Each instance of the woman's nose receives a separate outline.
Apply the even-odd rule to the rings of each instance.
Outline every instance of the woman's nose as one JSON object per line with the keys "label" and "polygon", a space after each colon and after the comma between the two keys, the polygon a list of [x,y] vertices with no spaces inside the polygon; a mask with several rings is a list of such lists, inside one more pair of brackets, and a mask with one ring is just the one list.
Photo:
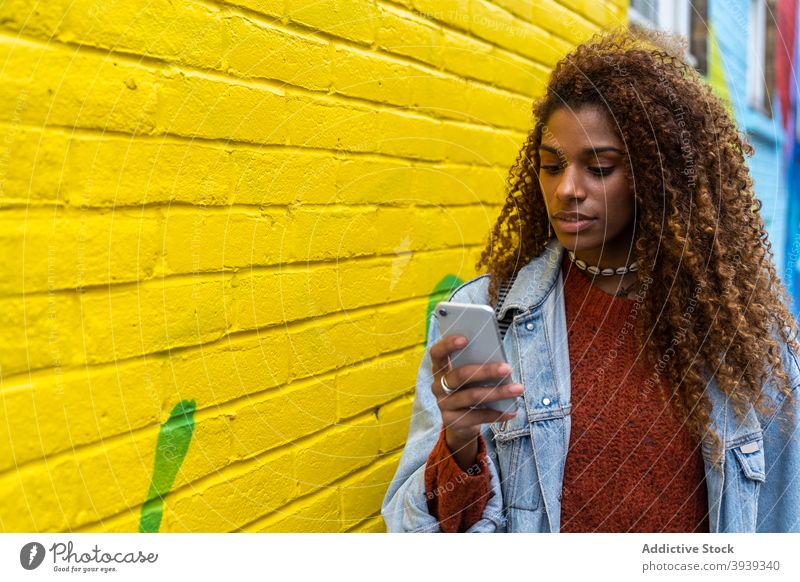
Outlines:
{"label": "woman's nose", "polygon": [[576,170],[573,164],[568,164],[561,173],[561,177],[556,190],[556,196],[562,199],[579,198],[585,198]]}

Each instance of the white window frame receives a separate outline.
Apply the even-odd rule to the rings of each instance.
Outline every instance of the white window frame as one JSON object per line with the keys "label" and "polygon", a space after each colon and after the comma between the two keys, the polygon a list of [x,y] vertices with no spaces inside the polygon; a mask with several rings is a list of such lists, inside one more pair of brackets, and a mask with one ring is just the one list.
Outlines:
{"label": "white window frame", "polygon": [[[648,28],[659,28],[659,23],[652,21],[636,10],[632,3],[629,3],[629,20],[632,22]],[[651,0],[651,2],[657,3],[656,14],[656,18],[660,19],[661,6],[664,4],[661,0]]]}
{"label": "white window frame", "polygon": [[690,25],[690,11],[689,0],[678,0],[673,2],[660,2],[659,7],[659,24],[661,30],[674,32],[682,35],[688,38]]}
{"label": "white window frame", "polygon": [[746,84],[747,102],[750,107],[758,111],[764,111],[765,90],[764,81],[766,46],[766,28],[767,6],[765,0],[750,0],[748,24],[747,78]]}
{"label": "white window frame", "polygon": [[[690,34],[691,16],[691,9],[690,0],[676,0],[672,1],[658,0],[652,0],[657,3],[656,10],[657,23],[652,21],[641,14],[630,4],[629,9],[629,17],[630,21],[643,26],[663,31],[677,33],[688,39]],[[687,62],[693,66],[697,66],[697,60],[688,47],[684,56]]]}

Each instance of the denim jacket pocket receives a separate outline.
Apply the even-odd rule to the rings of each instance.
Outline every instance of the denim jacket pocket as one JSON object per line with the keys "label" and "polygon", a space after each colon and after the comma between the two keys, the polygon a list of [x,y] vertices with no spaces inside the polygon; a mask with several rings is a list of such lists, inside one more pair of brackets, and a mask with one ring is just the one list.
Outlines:
{"label": "denim jacket pocket", "polygon": [[758,513],[758,502],[761,485],[766,480],[765,467],[765,460],[761,435],[744,442],[738,442],[732,447],[728,447],[726,455],[727,461],[725,491],[720,509],[723,517],[722,523],[726,524],[721,531],[734,532],[755,532]]}
{"label": "denim jacket pocket", "polygon": [[759,482],[764,482],[766,478],[765,467],[765,460],[763,450],[763,440],[760,438],[738,445],[732,448],[734,455],[738,461],[743,473],[748,479]]}

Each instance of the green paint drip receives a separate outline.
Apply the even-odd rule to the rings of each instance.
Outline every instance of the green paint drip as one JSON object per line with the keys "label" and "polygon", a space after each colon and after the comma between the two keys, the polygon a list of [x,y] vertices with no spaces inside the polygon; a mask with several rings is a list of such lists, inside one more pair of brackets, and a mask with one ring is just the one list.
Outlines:
{"label": "green paint drip", "polygon": [[429,324],[431,315],[437,303],[447,299],[454,290],[464,283],[460,278],[449,273],[438,282],[429,296],[429,300],[426,313],[425,322],[425,340],[426,346],[428,340]]}
{"label": "green paint drip", "polygon": [[194,429],[194,420],[193,415],[196,409],[195,400],[182,400],[173,408],[168,419],[161,427],[158,437],[155,456],[153,475],[146,501],[142,507],[139,532],[148,533],[157,533],[161,524],[164,497],[171,489],[178,471],[187,453]]}

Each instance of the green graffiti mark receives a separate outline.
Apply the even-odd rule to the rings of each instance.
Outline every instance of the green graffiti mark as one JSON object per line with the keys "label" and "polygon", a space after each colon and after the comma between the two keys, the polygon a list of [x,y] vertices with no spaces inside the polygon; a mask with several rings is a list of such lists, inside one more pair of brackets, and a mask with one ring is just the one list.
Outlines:
{"label": "green graffiti mark", "polygon": [[162,518],[163,503],[164,497],[171,489],[178,471],[187,453],[194,429],[194,420],[193,415],[196,409],[195,400],[182,400],[173,408],[168,419],[161,427],[157,441],[153,474],[146,501],[142,507],[139,531],[145,533],[154,533],[158,532]]}
{"label": "green graffiti mark", "polygon": [[429,296],[429,300],[426,313],[425,322],[425,342],[427,345],[430,317],[435,307],[438,302],[448,299],[449,295],[458,287],[465,282],[455,275],[448,274],[438,282]]}

